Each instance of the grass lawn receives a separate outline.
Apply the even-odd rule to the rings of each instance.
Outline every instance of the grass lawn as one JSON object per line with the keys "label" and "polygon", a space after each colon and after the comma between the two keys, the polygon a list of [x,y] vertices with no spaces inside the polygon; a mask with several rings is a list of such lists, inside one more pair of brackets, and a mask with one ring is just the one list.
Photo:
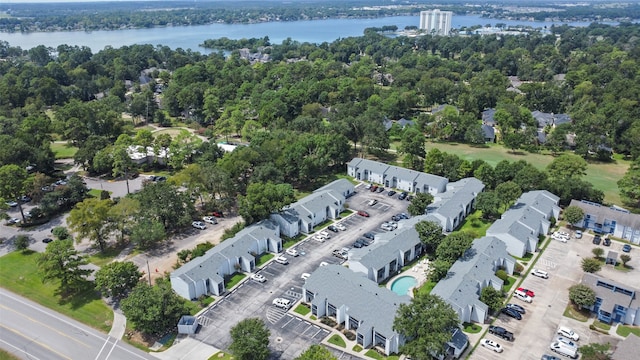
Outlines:
{"label": "grass lawn", "polygon": [[283,248],[287,249],[295,245],[306,237],[308,235],[300,233],[302,234],[299,234],[293,238],[286,238],[285,236],[285,240],[283,244]]}
{"label": "grass lawn", "polygon": [[55,159],[62,159],[73,158],[76,153],[78,150],[78,148],[67,144],[61,143],[51,143],[50,147],[54,154],[55,155]]}
{"label": "grass lawn", "polygon": [[230,289],[236,285],[243,279],[247,276],[246,275],[242,273],[234,273],[226,284],[226,288],[229,289]]}
{"label": "grass lawn", "polygon": [[488,228],[493,222],[486,220],[482,218],[482,213],[479,209],[473,212],[473,213],[466,217],[458,231],[463,231],[471,233],[474,235],[474,238],[479,238],[485,236]]}
{"label": "grass lawn", "polygon": [[587,311],[582,311],[575,308],[572,304],[568,304],[563,314],[563,316],[582,322],[587,322],[589,318],[589,312]]}
{"label": "grass lawn", "polygon": [[256,263],[256,267],[259,267],[263,265],[268,261],[272,259],[275,255],[271,253],[266,253],[262,255],[261,255],[257,261]]}
{"label": "grass lawn", "polygon": [[89,261],[94,264],[101,267],[113,261],[114,258],[121,252],[122,248],[118,247],[110,247],[105,249],[104,253],[100,252],[93,255],[89,256]]}
{"label": "grass lawn", "polygon": [[611,328],[611,326],[598,320],[593,321],[593,325],[597,328],[605,331],[609,331]]}
{"label": "grass lawn", "polygon": [[515,283],[516,283],[517,279],[513,277],[509,276],[503,285],[503,292],[504,292],[508,293]]}
{"label": "grass lawn", "polygon": [[173,138],[180,134],[183,131],[187,131],[189,130],[178,128],[167,128],[169,129],[165,129],[153,132],[153,136],[156,137],[161,134],[168,134]]}
{"label": "grass lawn", "polygon": [[419,293],[423,293],[430,294],[430,293],[434,287],[435,287],[436,283],[429,281],[428,281],[424,283],[418,290]]}
{"label": "grass lawn", "polygon": [[375,359],[383,360],[385,357],[381,355],[376,351],[372,349],[369,349],[365,354],[365,356]]}
{"label": "grass lawn", "polygon": [[76,320],[105,332],[110,330],[113,319],[113,312],[102,300],[95,291],[88,291],[67,299],[62,299],[55,294],[58,286],[58,281],[43,283],[41,274],[36,263],[38,254],[34,252],[28,253],[12,252],[0,258],[0,283],[2,287],[21,295],[55,311],[62,313]]}
{"label": "grass lawn", "polygon": [[337,335],[339,334],[335,334],[330,338],[329,338],[328,342],[337,346],[345,348],[346,347],[346,343],[342,337],[343,336]]}
{"label": "grass lawn", "polygon": [[[21,359],[17,357],[4,350],[0,349],[0,360],[19,360]],[[1,18],[1,13],[0,16]]]}
{"label": "grass lawn", "polygon": [[621,336],[626,337],[631,333],[632,333],[637,336],[640,337],[640,327],[634,326],[618,325],[618,327],[616,333]]}
{"label": "grass lawn", "polygon": [[467,333],[479,333],[482,329],[482,327],[478,325],[473,323],[469,323],[465,322],[464,324],[463,322],[463,331]]}
{"label": "grass lawn", "polygon": [[306,306],[302,305],[298,305],[294,310],[294,312],[295,312],[303,316],[304,316],[311,312],[310,308]]}
{"label": "grass lawn", "polygon": [[[537,168],[543,169],[555,159],[550,155],[531,153],[521,151],[514,153],[500,145],[496,144],[492,144],[484,146],[476,147],[465,144],[433,142],[426,142],[425,147],[427,152],[433,148],[437,148],[444,152],[455,154],[464,159],[471,161],[477,159],[481,159],[494,166],[502,160],[515,161],[524,160],[530,163]],[[605,202],[622,205],[617,185],[617,181],[623,176],[629,166],[629,162],[621,160],[616,160],[610,163],[599,163],[595,162],[589,163],[584,179],[592,183],[594,187],[603,191],[605,195]]]}
{"label": "grass lawn", "polygon": [[208,360],[231,360],[235,358],[231,355],[227,353],[221,351],[211,356]]}
{"label": "grass lawn", "polygon": [[360,345],[356,345],[351,349],[355,352],[359,352],[363,350],[363,349]]}
{"label": "grass lawn", "polygon": [[516,256],[511,256],[518,260],[525,262],[526,262],[530,261],[533,257],[533,253],[529,252],[527,252],[524,257],[521,258]]}

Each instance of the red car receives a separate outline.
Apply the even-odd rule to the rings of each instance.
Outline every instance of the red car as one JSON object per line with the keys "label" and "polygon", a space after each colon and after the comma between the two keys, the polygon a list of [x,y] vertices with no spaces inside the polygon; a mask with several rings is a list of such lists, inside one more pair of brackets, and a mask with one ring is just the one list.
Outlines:
{"label": "red car", "polygon": [[523,292],[528,296],[533,298],[534,296],[535,298],[535,293],[532,291],[528,289],[524,288],[520,287],[522,288],[518,288],[517,290]]}
{"label": "red car", "polygon": [[211,214],[212,216],[217,217],[223,217],[223,216],[222,212],[214,211]]}
{"label": "red car", "polygon": [[360,210],[360,211],[357,212],[357,214],[364,217],[368,217],[370,216],[368,212]]}

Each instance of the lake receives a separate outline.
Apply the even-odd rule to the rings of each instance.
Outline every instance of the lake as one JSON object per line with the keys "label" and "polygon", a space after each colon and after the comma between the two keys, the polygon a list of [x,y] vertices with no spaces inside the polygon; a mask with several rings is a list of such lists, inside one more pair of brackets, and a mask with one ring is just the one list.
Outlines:
{"label": "lake", "polygon": [[[165,45],[173,49],[180,48],[207,53],[210,51],[199,46],[204,40],[225,37],[232,39],[269,37],[273,44],[279,44],[287,38],[298,41],[314,43],[331,42],[340,38],[363,35],[364,28],[396,25],[400,30],[408,26],[419,26],[419,16],[397,16],[392,17],[365,19],[336,19],[248,24],[216,24],[193,26],[165,27],[146,29],[133,29],[106,31],[72,32],[0,33],[0,40],[8,41],[10,45],[28,49],[41,45],[54,48],[61,44],[87,46],[96,52],[108,46],[116,48],[127,45],[140,44]],[[509,25],[519,25],[540,28],[564,24],[560,22],[513,21],[507,20],[483,18],[477,15],[453,15],[451,27],[456,28],[501,23]],[[589,22],[573,22],[565,24],[576,26],[588,26]]]}

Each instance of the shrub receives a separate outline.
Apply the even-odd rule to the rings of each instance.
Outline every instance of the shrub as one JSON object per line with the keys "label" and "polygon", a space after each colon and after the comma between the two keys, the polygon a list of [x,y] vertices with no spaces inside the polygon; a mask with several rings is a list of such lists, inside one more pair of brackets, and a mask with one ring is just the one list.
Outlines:
{"label": "shrub", "polygon": [[346,330],[348,331],[343,331],[343,333],[348,340],[352,341],[356,339],[356,334],[351,331]]}
{"label": "shrub", "polygon": [[321,323],[322,323],[328,326],[333,327],[337,325],[336,321],[326,316],[324,316],[320,319]]}
{"label": "shrub", "polygon": [[514,272],[519,274],[523,272],[521,271],[524,271],[524,266],[521,264],[517,262],[516,263],[515,267]]}
{"label": "shrub", "polygon": [[495,274],[497,277],[506,282],[508,278],[508,275],[505,270],[499,269],[501,270],[497,270]]}
{"label": "shrub", "polygon": [[66,228],[62,226],[58,226],[53,229],[52,230],[52,234],[57,238],[60,240],[65,240],[69,238],[70,236],[69,232],[68,232],[67,228]]}

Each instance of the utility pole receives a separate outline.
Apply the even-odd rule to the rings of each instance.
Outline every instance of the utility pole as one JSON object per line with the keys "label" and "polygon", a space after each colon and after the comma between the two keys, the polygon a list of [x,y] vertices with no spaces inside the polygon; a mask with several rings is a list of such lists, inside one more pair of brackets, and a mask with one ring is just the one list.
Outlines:
{"label": "utility pole", "polygon": [[146,262],[147,266],[148,280],[149,286],[153,285],[151,283],[150,269],[149,265],[148,260]]}

